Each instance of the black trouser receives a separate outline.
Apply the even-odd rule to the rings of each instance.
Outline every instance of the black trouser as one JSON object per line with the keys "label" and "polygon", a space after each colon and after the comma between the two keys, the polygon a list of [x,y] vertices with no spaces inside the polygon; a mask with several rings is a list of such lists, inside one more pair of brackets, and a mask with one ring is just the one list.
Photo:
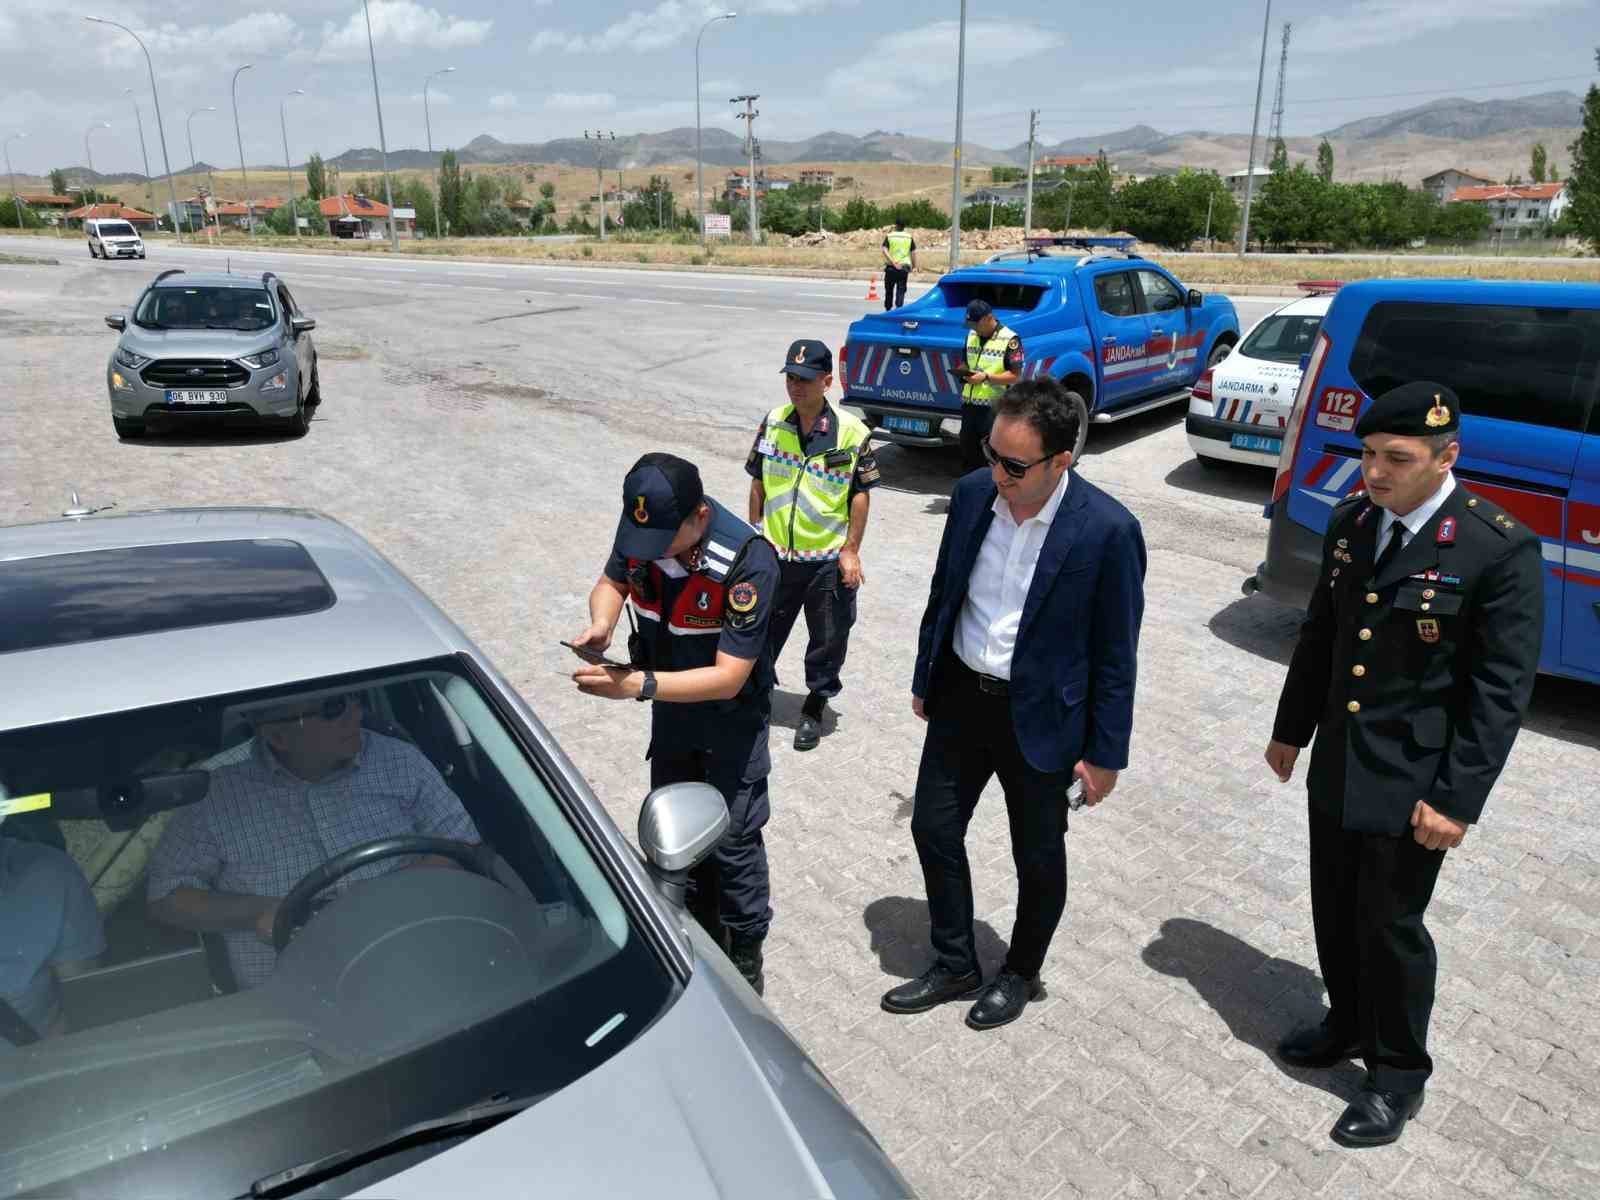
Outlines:
{"label": "black trouser", "polygon": [[967,472],[986,466],[986,461],[982,452],[982,441],[990,433],[994,419],[992,405],[977,405],[963,402],[961,410],[962,418],[960,436],[963,470]]}
{"label": "black trouser", "polygon": [[884,310],[888,311],[903,305],[910,273],[909,267],[886,266],[884,270]]}
{"label": "black trouser", "polygon": [[729,808],[730,824],[714,853],[691,871],[688,900],[690,911],[718,942],[722,929],[755,938],[765,937],[772,919],[768,864],[762,831],[770,816],[767,777],[770,771],[769,724],[764,720],[753,729],[750,722],[738,721],[729,729],[713,731],[705,746],[690,748],[669,735],[654,735],[650,752],[650,788],[678,782],[706,782],[718,790]]}
{"label": "black trouser", "polygon": [[1030,978],[1038,973],[1066,905],[1067,864],[1064,840],[1067,824],[1066,794],[1072,772],[1042,773],[1027,765],[1016,740],[1009,697],[980,691],[977,676],[952,654],[944,664],[920,762],[911,827],[924,875],[931,920],[931,941],[940,964],[957,974],[977,969],[972,882],[964,838],[980,795],[992,776],[998,775],[1004,792],[1018,885],[1016,913],[1005,968]]}
{"label": "black trouser", "polygon": [[844,586],[841,579],[837,560],[820,562],[782,562],[780,588],[767,637],[776,661],[803,607],[809,639],[804,661],[807,691],[830,700],[842,690],[840,675],[847,653],[849,632],[856,618],[856,589]]}
{"label": "black trouser", "polygon": [[1319,961],[1330,1005],[1327,1027],[1339,1037],[1358,1042],[1376,1088],[1407,1093],[1421,1089],[1431,1073],[1432,1061],[1426,1050],[1427,1030],[1435,993],[1437,955],[1423,918],[1446,853],[1420,847],[1409,829],[1397,836],[1345,832],[1339,816],[1313,804],[1310,808],[1310,877],[1314,928]]}

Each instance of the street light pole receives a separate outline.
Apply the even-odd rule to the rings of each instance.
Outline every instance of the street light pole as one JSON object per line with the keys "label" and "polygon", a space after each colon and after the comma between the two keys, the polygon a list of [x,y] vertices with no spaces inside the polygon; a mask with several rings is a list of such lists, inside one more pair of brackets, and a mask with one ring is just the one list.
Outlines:
{"label": "street light pole", "polygon": [[180,245],[182,241],[181,231],[177,227],[177,204],[176,192],[165,141],[164,126],[152,61],[147,48],[142,40],[129,28],[114,21],[86,15],[85,19],[91,22],[113,26],[129,34],[138,43],[146,58],[152,91],[152,99],[158,125],[158,132],[162,148],[163,164],[168,178],[175,234]]}
{"label": "street light pole", "polygon": [[1242,216],[1238,257],[1243,258],[1247,250],[1250,214],[1253,195],[1253,189],[1256,143],[1257,139],[1270,18],[1271,0],[1266,0],[1257,88],[1247,169],[1245,201]]}
{"label": "street light pole", "polygon": [[[197,165],[198,161],[195,155],[192,138],[192,117],[201,112],[216,112],[215,106],[206,106],[199,109],[190,111],[186,115],[186,126],[188,145],[191,161],[191,166]],[[185,206],[185,218],[189,225],[191,233],[195,232],[192,221],[192,216],[186,201]]]}
{"label": "street light pole", "polygon": [[702,25],[695,44],[696,106],[696,171],[698,216],[700,228],[700,238],[703,249],[706,243],[704,220],[705,213],[703,187],[703,165],[702,161],[700,49],[705,30],[718,21],[736,19],[737,13],[730,11],[711,18]]}
{"label": "street light pole", "polygon": [[[605,183],[603,174],[602,145],[607,138],[614,142],[615,138],[614,132],[604,133],[596,130],[592,136],[595,143],[597,181],[598,185],[598,200],[600,208],[599,237],[602,242],[606,239],[606,210],[604,194]],[[591,140],[591,134],[586,130],[583,135],[586,141]]]}
{"label": "street light pole", "polygon": [[135,111],[141,149],[141,154],[147,181],[147,202],[154,217],[153,188],[153,179],[151,178],[145,140],[142,129],[142,119],[133,88],[126,88],[123,94],[129,97]]}
{"label": "street light pole", "polygon": [[754,101],[760,97],[756,94],[747,94],[729,99],[732,104],[745,104],[745,112],[735,115],[746,122],[746,145],[749,167],[748,183],[749,217],[749,231],[752,247],[757,244],[759,235],[757,209],[758,182],[756,172],[756,141],[754,135],[754,120],[760,111],[753,108]]}
{"label": "street light pole", "polygon": [[949,268],[953,270],[958,265],[960,233],[961,166],[966,18],[967,5],[965,0],[961,0],[960,9],[955,133],[953,162],[951,234],[950,241]]}
{"label": "street light pole", "polygon": [[[454,72],[457,69],[451,66],[432,73],[425,78],[424,91],[425,123],[427,134],[427,147],[431,158],[433,146],[431,135],[431,117],[429,111],[429,84],[432,78],[440,75]],[[441,217],[436,175],[436,197],[435,204],[436,226],[436,238],[442,237]]]}
{"label": "street light pole", "polygon": [[280,101],[280,130],[282,135],[285,157],[286,172],[288,184],[290,221],[294,236],[298,239],[298,218],[294,190],[292,163],[287,141],[285,107],[287,99],[293,96],[306,94],[303,89],[295,89]]}
{"label": "street light pole", "polygon": [[16,208],[19,232],[23,229],[24,219],[21,199],[16,187],[14,175],[9,157],[9,144],[11,140],[25,139],[28,135],[24,132],[16,132],[6,137],[0,144],[3,149],[14,203]]}
{"label": "street light pole", "polygon": [[247,211],[247,226],[249,234],[253,236],[254,231],[253,218],[253,208],[251,201],[239,122],[237,103],[237,81],[239,74],[246,70],[253,69],[253,64],[245,64],[234,71],[231,85],[233,112],[236,129],[236,140],[239,151]]}
{"label": "street light pole", "polygon": [[[84,141],[89,174],[93,177],[96,173],[92,160],[92,151],[90,145],[90,134],[97,129],[111,129],[109,122],[100,121],[91,125],[85,130]],[[86,181],[85,187],[92,187],[92,184]]]}
{"label": "street light pole", "polygon": [[389,222],[391,245],[395,252],[399,252],[398,231],[395,219],[392,187],[387,159],[386,138],[383,124],[381,101],[372,35],[368,0],[363,0],[363,9],[366,25],[369,54],[380,137],[380,147],[384,177],[386,202],[389,210]]}

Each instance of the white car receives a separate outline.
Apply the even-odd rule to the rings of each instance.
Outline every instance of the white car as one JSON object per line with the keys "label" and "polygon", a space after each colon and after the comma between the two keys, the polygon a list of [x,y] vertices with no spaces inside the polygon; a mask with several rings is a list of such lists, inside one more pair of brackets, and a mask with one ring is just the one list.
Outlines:
{"label": "white car", "polygon": [[127,219],[91,219],[83,222],[90,256],[105,259],[128,258],[144,259],[146,255],[145,246],[139,233]]}
{"label": "white car", "polygon": [[1329,284],[1268,314],[1256,323],[1240,344],[1226,359],[1205,371],[1192,389],[1186,427],[1189,444],[1204,466],[1227,461],[1276,468],[1285,429],[1301,376],[1301,361],[1310,351],[1322,319],[1330,306],[1335,285]]}

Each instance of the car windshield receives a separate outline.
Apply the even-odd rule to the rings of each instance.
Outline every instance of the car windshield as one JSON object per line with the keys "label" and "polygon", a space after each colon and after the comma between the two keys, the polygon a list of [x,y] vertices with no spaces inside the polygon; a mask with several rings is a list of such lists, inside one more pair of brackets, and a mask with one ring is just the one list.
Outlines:
{"label": "car windshield", "polygon": [[149,327],[171,329],[216,329],[256,331],[268,328],[277,320],[270,293],[263,288],[194,286],[180,287],[155,287],[146,292],[135,315],[136,323]]}
{"label": "car windshield", "polygon": [[[42,1192],[239,1195],[260,1177],[488,1100],[552,1094],[601,1064],[649,1026],[675,995],[675,981],[568,816],[576,801],[464,662],[446,657],[379,672],[339,676],[0,733],[0,1108],[0,1195]],[[363,1165],[364,1186],[444,1146],[432,1143]]]}
{"label": "car windshield", "polygon": [[1321,315],[1301,315],[1275,314],[1262,319],[1245,339],[1238,352],[1243,356],[1278,363],[1298,363],[1302,356],[1310,352],[1322,319]]}
{"label": "car windshield", "polygon": [[136,236],[136,232],[128,222],[102,222],[97,226],[101,236],[122,237],[131,237]]}

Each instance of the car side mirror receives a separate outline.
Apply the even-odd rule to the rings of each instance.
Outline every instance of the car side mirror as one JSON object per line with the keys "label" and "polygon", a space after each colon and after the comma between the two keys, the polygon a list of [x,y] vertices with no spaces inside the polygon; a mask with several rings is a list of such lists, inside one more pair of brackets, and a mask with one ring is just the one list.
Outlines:
{"label": "car side mirror", "polygon": [[641,809],[638,826],[638,842],[646,857],[648,869],[662,895],[679,908],[685,907],[685,890],[689,871],[712,852],[728,828],[730,820],[725,800],[716,789],[705,783],[687,782],[666,785],[649,793]]}
{"label": "car side mirror", "polygon": [[1311,356],[1309,352],[1301,355],[1299,359],[1299,370],[1303,376],[1308,367]]}
{"label": "car side mirror", "polygon": [[119,314],[107,314],[104,319],[107,326],[113,330],[122,331],[126,329],[126,319],[125,315]]}
{"label": "car side mirror", "polygon": [[1204,298],[1202,293],[1198,290],[1194,289],[1190,289],[1187,294],[1187,303],[1189,307],[1197,308],[1202,306]]}
{"label": "car side mirror", "polygon": [[294,317],[291,322],[291,329],[295,336],[314,330],[317,323],[314,318],[302,317]]}

